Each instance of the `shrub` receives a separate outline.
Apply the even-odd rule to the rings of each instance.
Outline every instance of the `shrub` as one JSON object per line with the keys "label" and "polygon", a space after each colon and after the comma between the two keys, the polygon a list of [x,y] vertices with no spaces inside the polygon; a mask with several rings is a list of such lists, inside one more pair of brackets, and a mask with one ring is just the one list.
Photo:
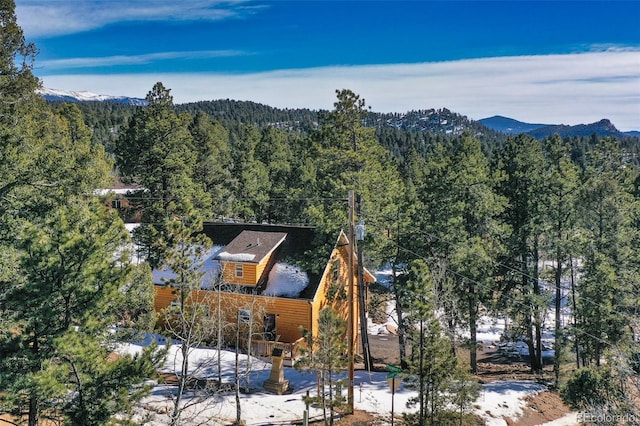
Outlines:
{"label": "shrub", "polygon": [[610,368],[602,366],[597,368],[587,367],[575,371],[573,375],[561,389],[560,394],[564,401],[570,406],[575,409],[582,410],[592,407],[605,405],[609,402],[617,401],[621,397],[622,390],[619,383],[612,374]]}

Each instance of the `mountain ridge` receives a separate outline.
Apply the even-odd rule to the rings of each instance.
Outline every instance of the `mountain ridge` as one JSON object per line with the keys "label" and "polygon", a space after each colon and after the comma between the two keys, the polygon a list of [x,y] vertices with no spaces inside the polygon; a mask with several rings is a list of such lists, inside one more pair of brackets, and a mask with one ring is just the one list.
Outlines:
{"label": "mountain ridge", "polygon": [[640,136],[640,131],[635,131],[623,132],[617,129],[609,119],[604,118],[594,123],[573,125],[557,124],[539,124],[522,122],[505,116],[498,115],[477,120],[490,129],[511,135],[515,135],[523,133],[538,139],[557,134],[562,137],[567,136],[588,136],[594,133],[601,136],[634,137]]}
{"label": "mountain ridge", "polygon": [[38,94],[44,99],[48,101],[77,102],[112,102],[137,106],[143,106],[147,105],[147,101],[144,99],[125,96],[117,96],[96,94],[88,91],[65,91],[56,89],[42,88],[37,90]]}
{"label": "mountain ridge", "polygon": [[[629,137],[640,137],[640,131],[621,132],[606,118],[594,123],[574,125],[534,123],[523,122],[502,115],[498,115],[477,120],[468,119],[464,116],[445,109],[439,110],[430,109],[426,110],[414,110],[403,113],[386,114],[380,113],[373,113],[386,119],[372,124],[376,127],[392,127],[423,131],[427,130],[439,133],[458,134],[465,130],[479,131],[477,123],[489,130],[509,135],[525,134],[540,139],[558,133],[561,137],[568,136],[587,136],[593,134],[604,136]],[[111,102],[135,106],[144,106],[148,104],[145,99],[123,96],[101,95],[86,91],[68,91],[46,88],[42,88],[37,91],[45,100],[55,102]],[[185,107],[208,101],[180,104]],[[455,120],[441,120],[442,113],[447,118]]]}

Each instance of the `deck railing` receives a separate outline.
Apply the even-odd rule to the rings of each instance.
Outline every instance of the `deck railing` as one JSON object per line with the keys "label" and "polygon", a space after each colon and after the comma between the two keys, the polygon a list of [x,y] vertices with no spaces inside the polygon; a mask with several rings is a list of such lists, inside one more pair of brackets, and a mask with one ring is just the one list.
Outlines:
{"label": "deck railing", "polygon": [[[301,354],[300,349],[304,343],[304,338],[300,338],[294,342],[283,342],[276,340],[265,340],[253,338],[251,340],[251,354],[258,357],[267,358],[271,357],[275,349],[280,349],[284,360],[284,364],[288,366],[293,366],[296,360]],[[244,338],[241,341],[242,346],[246,351],[248,343],[248,339]]]}

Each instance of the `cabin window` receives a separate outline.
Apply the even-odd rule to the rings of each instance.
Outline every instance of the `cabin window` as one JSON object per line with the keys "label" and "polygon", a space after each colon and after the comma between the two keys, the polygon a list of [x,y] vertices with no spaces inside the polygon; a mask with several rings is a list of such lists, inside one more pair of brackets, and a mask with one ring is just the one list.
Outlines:
{"label": "cabin window", "polygon": [[243,273],[243,265],[241,264],[235,264],[235,277],[238,278],[243,278],[244,274]]}
{"label": "cabin window", "polygon": [[239,309],[238,312],[238,322],[240,323],[247,324],[250,322],[251,316],[251,311],[246,309]]}
{"label": "cabin window", "polygon": [[340,261],[341,260],[337,259],[333,261],[332,268],[332,279],[334,283],[337,282],[340,276]]}
{"label": "cabin window", "polygon": [[263,318],[265,340],[274,341],[276,340],[276,314],[265,314]]}

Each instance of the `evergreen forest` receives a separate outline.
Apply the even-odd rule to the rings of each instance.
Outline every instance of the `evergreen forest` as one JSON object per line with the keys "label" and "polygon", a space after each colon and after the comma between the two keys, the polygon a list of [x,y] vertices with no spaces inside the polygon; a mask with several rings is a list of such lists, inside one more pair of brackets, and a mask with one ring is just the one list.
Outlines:
{"label": "evergreen forest", "polygon": [[[596,394],[600,407],[615,413],[638,412],[640,355],[640,171],[638,138],[506,136],[447,110],[427,110],[395,115],[370,112],[364,98],[348,89],[338,89],[332,111],[278,109],[250,102],[223,100],[174,105],[171,89],[158,82],[148,90],[146,107],[111,103],[47,103],[37,95],[40,82],[32,73],[37,48],[27,42],[15,20],[13,1],[0,0],[0,106],[0,410],[33,426],[52,420],[74,425],[128,424],[131,407],[151,390],[144,380],[154,376],[163,354],[151,347],[138,357],[124,356],[107,363],[114,346],[154,327],[153,290],[150,273],[208,220],[313,225],[319,230],[317,264],[305,265],[313,271],[322,268],[338,231],[349,226],[347,193],[357,193],[356,218],[367,226],[363,249],[367,268],[389,265],[394,272],[393,295],[397,308],[403,371],[410,375],[409,385],[420,391],[419,414],[409,424],[444,424],[439,412],[450,403],[469,404],[446,399],[453,389],[477,371],[477,323],[483,314],[510,318],[510,330],[527,344],[531,371],[542,372],[543,328],[554,328],[554,366],[552,383],[574,407],[591,406],[584,385]],[[131,198],[129,210],[115,210],[94,192],[115,182],[140,188]],[[120,249],[130,241],[123,222],[134,218],[142,223],[132,235],[149,262],[134,264],[129,253]],[[424,125],[423,116],[450,127],[439,131]],[[463,349],[469,353],[469,363],[463,366],[455,354]],[[563,308],[572,311],[570,322],[560,319]],[[459,329],[468,331],[469,338],[460,338]],[[546,318],[555,311],[553,325]]]}

